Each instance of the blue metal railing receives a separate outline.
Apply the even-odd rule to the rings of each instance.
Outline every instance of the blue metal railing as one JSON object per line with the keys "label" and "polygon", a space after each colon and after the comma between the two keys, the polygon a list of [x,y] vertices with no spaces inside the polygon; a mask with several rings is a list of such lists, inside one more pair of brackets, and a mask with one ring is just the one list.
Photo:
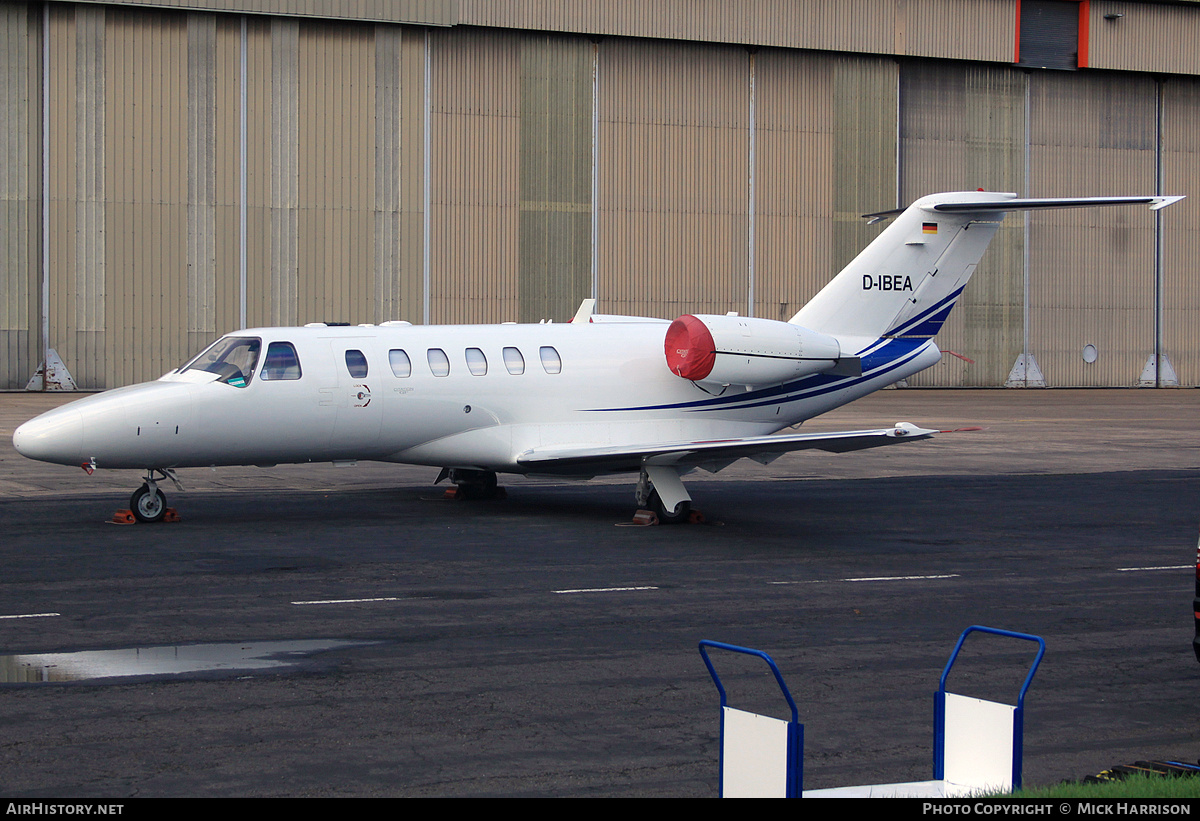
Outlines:
{"label": "blue metal railing", "polygon": [[791,718],[787,725],[786,798],[800,797],[803,790],[803,728],[798,719],[798,709],[777,665],[770,656],[762,651],[703,639],[699,644],[700,653],[720,696],[721,720],[721,749],[719,761],[719,793],[724,796],[724,746],[725,734],[724,719],[727,702],[727,693],[709,656],[709,648],[757,657],[767,663],[790,709]]}
{"label": "blue metal railing", "polygon": [[1014,790],[1021,788],[1021,781],[1023,746],[1023,713],[1024,699],[1045,652],[1045,643],[1042,638],[1028,634],[975,625],[963,631],[941,675],[938,691],[935,695],[933,768],[935,780],[943,780],[945,769],[945,706],[946,682],[950,672],[968,635],[974,632],[979,632],[1033,642],[1038,645],[1037,653],[1020,689],[1014,713],[1012,785]]}

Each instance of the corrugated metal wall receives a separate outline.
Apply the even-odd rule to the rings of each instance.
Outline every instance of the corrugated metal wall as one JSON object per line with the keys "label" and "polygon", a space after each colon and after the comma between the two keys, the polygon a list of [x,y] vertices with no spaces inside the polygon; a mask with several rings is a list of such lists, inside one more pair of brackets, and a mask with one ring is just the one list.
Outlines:
{"label": "corrugated metal wall", "polygon": [[895,60],[765,48],[756,53],[756,182],[754,264],[755,315],[786,321],[864,247],[876,232],[859,217],[863,212],[896,205],[896,165],[897,65]]}
{"label": "corrugated metal wall", "polygon": [[441,323],[515,320],[519,314],[518,279],[520,203],[520,40],[506,33],[473,30],[465,32],[429,32],[431,87],[431,242],[430,322]]}
{"label": "corrugated metal wall", "polygon": [[[667,39],[1003,63],[1012,59],[1016,30],[1016,0],[658,0],[562,0],[532,3],[524,0],[70,0],[77,3],[287,17],[438,26],[460,25],[607,36]],[[1200,73],[1200,55],[1194,47],[1200,27],[1195,0],[1168,0],[1162,3],[1090,0],[1088,65],[1093,68],[1191,74]],[[1120,18],[1105,20],[1108,14],[1121,14]]]}
{"label": "corrugated metal wall", "polygon": [[545,317],[560,319],[571,317],[582,299],[592,295],[592,160],[593,64],[597,48],[585,38],[550,35],[528,35],[520,39],[520,207],[518,277],[519,321],[535,322]]}
{"label": "corrugated metal wall", "polygon": [[[1090,6],[1088,63],[1091,68],[1178,74],[1200,74],[1200,50],[1196,46],[1200,41],[1200,15],[1194,7],[1121,2],[1117,0],[1091,0]],[[1113,19],[1105,19],[1105,15],[1122,15]]]}
{"label": "corrugated metal wall", "polygon": [[41,357],[39,316],[41,234],[40,117],[40,22],[36,6],[0,4],[0,116],[4,125],[0,129],[0,387],[24,387]]}
{"label": "corrugated metal wall", "polygon": [[[156,377],[240,322],[241,82],[241,22],[238,17],[53,4],[50,9],[49,216],[52,233],[49,256],[51,341],[81,387],[107,387]],[[336,25],[291,19],[249,18],[246,43],[246,323],[289,324],[318,320],[378,321],[421,314],[424,35],[398,26]],[[24,251],[5,262],[5,387],[24,386],[40,346],[36,318],[38,195],[29,176],[41,166],[37,122],[27,136],[10,143],[8,185],[13,214],[4,216],[5,231]],[[11,123],[37,114],[16,83],[24,76],[36,91],[38,48],[26,32],[39,21],[23,6],[6,6],[6,89],[14,90]]]}
{"label": "corrugated metal wall", "polygon": [[[78,40],[91,40],[98,54],[103,49],[103,198],[104,354],[99,366],[106,366],[105,382],[121,384],[156,376],[178,366],[189,354],[184,333],[188,297],[186,271],[188,152],[187,20],[184,15],[81,8],[76,18]],[[69,185],[69,180],[55,181],[57,171],[68,177],[76,154],[64,144],[60,161],[52,161],[52,190]],[[60,328],[74,326],[77,337],[92,330],[78,309],[73,318],[63,315],[51,324]],[[90,262],[79,258],[75,263],[76,299],[83,299],[86,287],[81,281]],[[87,205],[88,190],[75,187],[75,204],[65,189],[60,202],[67,208]],[[60,281],[71,273],[67,265],[55,264],[51,275]],[[65,301],[70,289],[52,290],[52,304]],[[52,121],[51,135],[69,139],[70,129],[56,129]],[[76,73],[76,82],[84,81],[85,68]],[[76,225],[76,232],[87,232],[91,226]],[[103,13],[103,22],[88,19]],[[95,378],[83,373],[89,385]]]}
{"label": "corrugated metal wall", "polygon": [[[1141,209],[1114,208],[1068,210],[1036,214],[1030,219],[1031,349],[1051,386],[1135,385],[1153,345],[1153,215]],[[1155,83],[1150,77],[1128,77],[1116,84],[1111,76],[1095,73],[1038,72],[1031,75],[1031,190],[1041,196],[1095,195],[1129,191],[1153,191],[1155,184]],[[1083,360],[1084,346],[1094,345],[1099,355],[1094,363]]]}
{"label": "corrugated metal wall", "polygon": [[[231,237],[228,210],[236,200],[225,190],[224,209],[218,208],[218,156],[226,163],[237,156],[230,158],[218,139],[217,118],[222,93],[228,91],[229,73],[218,74],[213,68],[219,65],[218,48],[229,42],[228,24],[218,39],[218,17],[202,16],[191,22],[187,29],[188,113],[188,161],[187,222],[189,226],[186,254],[187,266],[187,349],[196,351],[216,330],[217,283],[218,279],[217,250],[219,237]],[[227,186],[230,176],[227,171],[222,176]]]}
{"label": "corrugated metal wall", "polygon": [[358,25],[315,25],[306,21],[300,24],[296,65],[298,97],[295,132],[298,225],[297,308],[300,317],[375,318],[373,273],[375,190],[375,68],[373,27]]}
{"label": "corrugated metal wall", "polygon": [[[1024,190],[1025,98],[1026,74],[1003,67],[910,61],[902,67],[900,149],[903,204],[937,191],[985,190],[1019,192]],[[1002,385],[1023,346],[1023,225],[1020,214],[1008,217],[938,339],[938,345],[967,359],[947,355],[937,366],[910,379],[910,385]]]}
{"label": "corrugated metal wall", "polygon": [[[899,66],[894,60],[843,56],[832,58],[833,82],[831,91],[834,108],[834,165],[827,170],[816,168],[815,173],[828,178],[827,184],[833,187],[833,264],[828,273],[832,278],[877,236],[878,229],[867,224],[861,214],[904,204],[899,200],[897,143],[899,108]],[[799,293],[797,308],[808,301],[826,282],[819,281],[810,293]],[[796,175],[794,167],[789,174]]]}
{"label": "corrugated metal wall", "polygon": [[650,4],[640,0],[566,0],[554,3],[498,2],[493,0],[459,0],[457,13],[460,24],[520,29],[545,30],[640,38],[658,38],[867,53],[1001,61],[1011,59],[1015,18],[1012,0],[659,0]]}
{"label": "corrugated metal wall", "polygon": [[459,0],[70,0],[74,2],[110,5],[120,5],[262,15],[367,21],[443,26],[454,25],[459,22],[458,9]]}
{"label": "corrugated metal wall", "polygon": [[600,43],[599,111],[599,308],[609,313],[674,316],[686,311],[710,313],[747,309],[748,53],[745,49],[614,39]]}
{"label": "corrugated metal wall", "polygon": [[423,194],[425,37],[421,29],[378,24],[375,28],[375,136],[374,187],[375,195],[374,278],[376,295],[371,322],[403,319],[419,323],[423,314],[424,288],[422,277],[425,256],[423,240],[424,212]]}
{"label": "corrugated metal wall", "polygon": [[1196,276],[1196,260],[1200,258],[1200,204],[1195,200],[1200,194],[1200,79],[1184,77],[1163,78],[1163,191],[1168,192],[1186,192],[1192,195],[1188,200],[1161,212],[1163,227],[1164,318],[1163,323],[1164,349],[1182,385],[1200,386],[1200,277]]}
{"label": "corrugated metal wall", "polygon": [[[247,322],[251,325],[335,321],[376,322],[403,317],[419,322],[422,314],[423,219],[424,37],[420,30],[381,25],[331,24],[303,20],[250,18],[248,28],[247,109],[247,197],[248,207]],[[227,155],[237,157],[237,135],[234,131]],[[226,122],[236,126],[236,99]]]}
{"label": "corrugated metal wall", "polygon": [[[780,48],[477,28],[435,28],[53,3],[49,8],[50,339],[82,386],[107,387],[155,377],[241,321],[241,210],[245,204],[246,320],[251,326],[320,320],[449,322],[565,320],[593,289],[603,311],[663,316],[732,310],[786,320],[876,234],[858,216],[934,191],[979,187],[1024,192],[1028,149],[1031,195],[1145,193],[1155,187],[1157,93],[1163,87],[1162,159],[1166,191],[1192,193],[1200,99],[1194,80],[1096,72],[1025,73],[1010,66]],[[1032,226],[1030,345],[1051,385],[1134,384],[1153,346],[1153,219],[1144,212],[1118,209],[1037,217]],[[0,132],[0,244],[11,250],[0,262],[0,385],[22,388],[39,358],[40,148],[40,8],[3,3],[0,108],[11,127]],[[1019,217],[1010,217],[940,341],[976,363],[949,358],[914,383],[1001,385],[1023,344],[1024,235]],[[1200,237],[1200,214],[1190,200],[1165,212],[1166,352],[1186,385],[1200,383],[1200,341],[1193,318],[1200,297],[1185,268]],[[957,0],[911,1],[883,52],[984,55],[990,41],[950,35],[969,18]],[[696,26],[732,25],[722,3],[692,21],[616,3],[556,5],[561,25],[659,26],[672,37],[696,36]],[[551,7],[464,2],[454,14],[507,27],[550,15]],[[820,36],[869,42],[875,24],[844,32],[832,5],[816,2]],[[1081,362],[1085,343],[1101,352],[1095,364]],[[978,13],[998,17],[1004,3],[988,1]],[[241,116],[247,113],[243,199]],[[1026,93],[1033,107],[1026,147]],[[736,28],[737,38],[766,35]]]}

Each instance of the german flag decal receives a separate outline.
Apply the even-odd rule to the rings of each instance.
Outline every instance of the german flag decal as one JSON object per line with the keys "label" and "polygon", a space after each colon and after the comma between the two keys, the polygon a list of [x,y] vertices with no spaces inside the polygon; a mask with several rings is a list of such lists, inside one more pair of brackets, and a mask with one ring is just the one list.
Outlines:
{"label": "german flag decal", "polygon": [[938,228],[937,223],[931,222],[924,222],[922,227],[923,231],[923,234],[938,234]]}

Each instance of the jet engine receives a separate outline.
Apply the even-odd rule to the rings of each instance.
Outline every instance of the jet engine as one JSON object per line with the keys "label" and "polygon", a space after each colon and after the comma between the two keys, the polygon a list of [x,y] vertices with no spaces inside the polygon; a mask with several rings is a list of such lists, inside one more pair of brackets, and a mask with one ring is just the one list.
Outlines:
{"label": "jet engine", "polygon": [[731,315],[684,315],[673,321],[666,332],[664,347],[668,368],[678,376],[691,381],[716,385],[736,384],[753,386],[777,384],[808,375],[831,370],[838,366],[841,355],[839,342],[835,338],[798,325],[780,321]]}

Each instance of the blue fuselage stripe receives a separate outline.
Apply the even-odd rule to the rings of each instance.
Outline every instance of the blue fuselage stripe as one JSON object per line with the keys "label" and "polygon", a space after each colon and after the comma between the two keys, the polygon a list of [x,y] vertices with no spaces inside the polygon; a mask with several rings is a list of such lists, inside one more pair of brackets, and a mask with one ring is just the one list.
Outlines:
{"label": "blue fuselage stripe", "polygon": [[[902,325],[887,332],[885,336],[896,336],[920,333],[919,326],[927,320],[932,318],[934,314],[944,310],[944,314],[937,322],[937,329],[939,329],[953,307],[955,302],[963,290],[964,286],[957,289],[952,293],[934,305],[918,314]],[[927,335],[932,336],[936,334],[936,330]]]}

